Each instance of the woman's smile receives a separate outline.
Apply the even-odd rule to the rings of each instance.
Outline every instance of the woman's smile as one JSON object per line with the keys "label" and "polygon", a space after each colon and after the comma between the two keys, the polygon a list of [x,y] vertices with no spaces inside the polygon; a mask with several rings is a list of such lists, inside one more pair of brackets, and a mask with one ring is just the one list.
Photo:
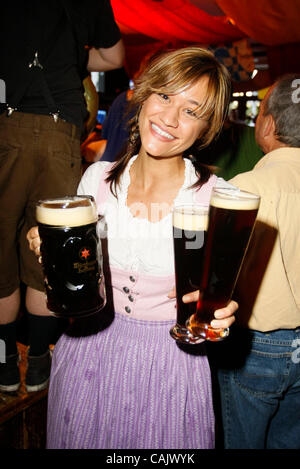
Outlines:
{"label": "woman's smile", "polygon": [[153,122],[150,121],[150,124],[152,132],[155,136],[157,136],[163,140],[165,139],[168,141],[174,140],[175,138],[175,137],[165,130],[164,130],[158,125]]}

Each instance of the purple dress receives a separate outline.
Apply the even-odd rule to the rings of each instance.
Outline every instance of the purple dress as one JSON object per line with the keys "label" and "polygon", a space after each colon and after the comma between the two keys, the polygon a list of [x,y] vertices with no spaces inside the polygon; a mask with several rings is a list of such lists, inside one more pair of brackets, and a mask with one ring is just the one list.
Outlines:
{"label": "purple dress", "polygon": [[[175,281],[173,275],[154,279],[151,275],[134,273],[137,279],[130,292],[131,300],[129,311],[125,304],[129,297],[124,294],[124,282],[128,277],[128,286],[133,277],[130,271],[119,271],[110,266],[111,276],[106,276],[107,294],[111,290],[115,310],[107,308],[114,317],[110,324],[90,335],[74,336],[64,334],[56,345],[54,351],[48,399],[48,419],[47,448],[126,449],[198,449],[214,447],[214,418],[210,370],[205,350],[205,343],[181,347],[170,337],[169,330],[175,323],[175,300],[165,300]],[[105,177],[101,175],[100,187]],[[151,315],[155,314],[156,320],[151,320]],[[99,190],[103,197],[105,191]]]}
{"label": "purple dress", "polygon": [[49,395],[48,430],[48,448],[117,449],[193,449],[214,447],[214,418],[211,393],[210,372],[205,353],[204,343],[193,347],[198,347],[196,355],[191,355],[179,348],[169,334],[169,330],[174,322],[145,321],[128,318],[122,314],[117,314],[111,325],[103,331],[85,338],[74,338],[63,336],[55,348]]}

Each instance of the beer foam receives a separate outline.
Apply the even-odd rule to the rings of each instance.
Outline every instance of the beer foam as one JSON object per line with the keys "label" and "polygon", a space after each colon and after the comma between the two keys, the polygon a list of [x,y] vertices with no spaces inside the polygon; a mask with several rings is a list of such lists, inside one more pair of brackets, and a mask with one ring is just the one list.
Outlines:
{"label": "beer foam", "polygon": [[217,208],[221,208],[233,210],[255,210],[259,208],[260,198],[254,194],[244,191],[237,190],[231,189],[233,190],[225,190],[224,193],[221,189],[218,193],[217,191],[213,193],[210,201],[210,205]]}
{"label": "beer foam", "polygon": [[208,212],[204,211],[203,213],[199,212],[195,212],[191,211],[185,212],[179,210],[175,210],[173,214],[173,226],[179,229],[193,231],[206,231],[208,224]]}
{"label": "beer foam", "polygon": [[40,223],[52,226],[67,226],[69,227],[80,226],[96,222],[98,218],[95,203],[91,203],[90,199],[64,199],[46,200],[39,204],[36,209],[36,218],[38,223]]}

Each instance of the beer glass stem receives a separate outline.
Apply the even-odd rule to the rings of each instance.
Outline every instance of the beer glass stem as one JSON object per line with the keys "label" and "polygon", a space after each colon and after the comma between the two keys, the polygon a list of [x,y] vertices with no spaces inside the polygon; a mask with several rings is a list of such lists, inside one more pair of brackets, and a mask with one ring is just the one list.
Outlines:
{"label": "beer glass stem", "polygon": [[195,336],[188,328],[184,326],[177,323],[177,324],[170,329],[170,336],[178,342],[188,344],[195,344],[199,343],[203,341],[203,339],[204,338]]}
{"label": "beer glass stem", "polygon": [[206,323],[199,322],[199,319],[195,313],[186,321],[186,325],[187,329],[192,333],[190,334],[196,335],[203,340],[213,341],[214,342],[224,340],[229,334],[229,328],[222,329],[220,328],[213,328],[210,324]]}

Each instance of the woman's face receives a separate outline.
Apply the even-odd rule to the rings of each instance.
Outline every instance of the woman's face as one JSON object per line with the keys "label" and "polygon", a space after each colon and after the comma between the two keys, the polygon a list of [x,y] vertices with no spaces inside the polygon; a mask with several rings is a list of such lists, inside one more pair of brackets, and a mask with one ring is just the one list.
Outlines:
{"label": "woman's face", "polygon": [[198,137],[202,135],[208,124],[206,120],[199,117],[196,110],[206,97],[208,82],[208,77],[203,77],[193,85],[176,94],[159,94],[153,93],[149,97],[143,104],[139,117],[139,127],[142,146],[141,150],[153,156],[160,157],[182,156],[183,152],[191,146]]}

